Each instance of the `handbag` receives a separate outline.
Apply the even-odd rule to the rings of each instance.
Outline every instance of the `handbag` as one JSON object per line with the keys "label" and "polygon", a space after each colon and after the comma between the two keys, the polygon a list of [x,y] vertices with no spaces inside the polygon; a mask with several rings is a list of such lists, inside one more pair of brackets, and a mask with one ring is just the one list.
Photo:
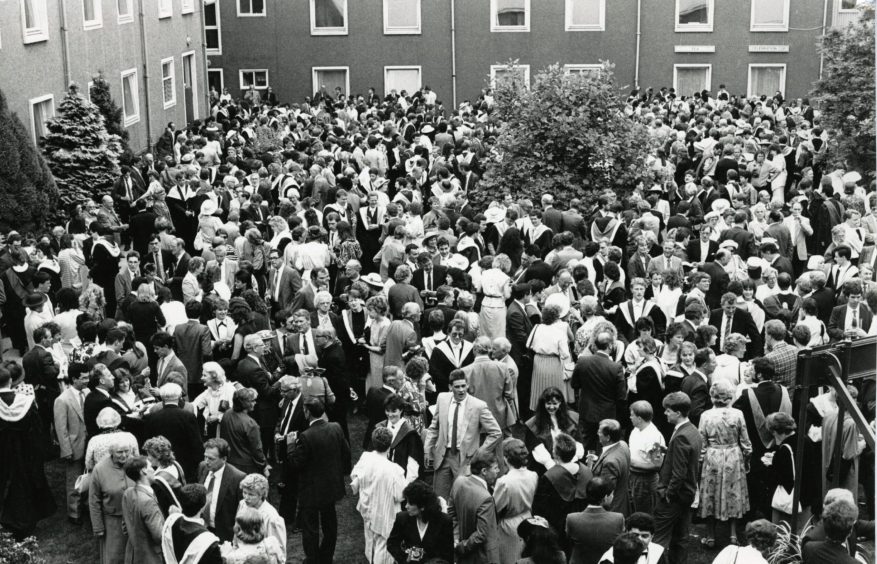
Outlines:
{"label": "handbag", "polygon": [[[776,510],[789,515],[793,514],[793,493],[786,490],[785,486],[778,485],[772,497],[771,507]],[[792,455],[791,448],[787,443],[781,446],[788,448]],[[794,462],[793,465],[793,482],[795,479],[795,473]],[[799,500],[798,507],[798,512],[801,512],[801,505]]]}
{"label": "handbag", "polygon": [[89,490],[91,478],[91,472],[85,472],[76,478],[74,486],[75,490],[77,491],[82,495],[86,495]]}

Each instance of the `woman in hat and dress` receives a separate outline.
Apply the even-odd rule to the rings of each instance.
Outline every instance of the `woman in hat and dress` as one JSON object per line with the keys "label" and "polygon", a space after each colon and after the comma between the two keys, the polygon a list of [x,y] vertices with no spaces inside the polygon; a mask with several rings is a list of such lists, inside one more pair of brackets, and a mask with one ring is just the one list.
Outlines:
{"label": "woman in hat and dress", "polygon": [[201,204],[198,222],[197,232],[194,241],[194,246],[197,251],[212,247],[213,238],[216,236],[217,231],[224,226],[220,218],[214,215],[218,208],[217,203],[210,199],[206,199]]}

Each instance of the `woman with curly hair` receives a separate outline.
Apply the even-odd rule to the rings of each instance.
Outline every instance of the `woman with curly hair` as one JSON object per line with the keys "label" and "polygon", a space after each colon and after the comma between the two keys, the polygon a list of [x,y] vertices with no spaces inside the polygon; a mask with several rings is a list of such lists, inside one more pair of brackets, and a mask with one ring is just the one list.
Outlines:
{"label": "woman with curly hair", "polygon": [[554,438],[561,433],[565,433],[580,441],[580,437],[577,427],[579,418],[577,413],[568,409],[565,397],[560,389],[552,386],[544,389],[538,399],[538,403],[533,416],[526,421],[525,445],[529,452],[528,468],[540,475],[544,473],[552,459],[554,448]]}
{"label": "woman with curly hair", "polygon": [[229,300],[228,314],[237,326],[234,336],[232,346],[232,354],[231,359],[236,362],[244,355],[243,342],[245,337],[259,330],[254,320],[255,316],[251,307],[243,298],[236,297]]}
{"label": "woman with curly hair", "polygon": [[264,519],[258,510],[248,507],[239,508],[235,518],[234,535],[234,543],[223,543],[221,547],[222,555],[222,561],[226,564],[245,564],[249,562],[260,562],[272,564],[280,564],[286,561],[286,553],[280,546],[276,538],[267,535],[263,532],[264,524]]}
{"label": "woman with curly hair", "polygon": [[166,519],[172,506],[180,507],[178,495],[181,487],[186,484],[185,474],[181,466],[176,460],[170,442],[163,436],[159,435],[147,440],[143,445],[143,450],[146,454],[150,463],[155,469],[155,479],[152,485],[161,512]]}
{"label": "woman with curly hair", "polygon": [[225,412],[231,408],[235,389],[235,385],[227,381],[225,371],[221,365],[213,361],[204,363],[202,371],[202,381],[205,385],[206,389],[193,400],[192,405],[204,421],[203,436],[210,438],[219,438],[219,425]]}
{"label": "woman with curly hair", "polygon": [[242,297],[250,307],[253,313],[253,318],[256,330],[270,330],[269,317],[269,308],[265,301],[255,289],[243,291]]}
{"label": "woman with curly hair", "polygon": [[713,564],[768,564],[770,555],[776,544],[777,538],[777,526],[765,519],[760,519],[746,524],[745,532],[748,546],[740,546],[730,545],[724,548],[713,560]]}
{"label": "woman with curly hair", "polygon": [[387,550],[393,557],[397,564],[405,564],[409,562],[428,562],[434,560],[448,562],[454,562],[454,529],[451,517],[442,511],[440,500],[430,485],[420,479],[408,485],[403,491],[405,509],[396,514],[392,529],[387,540]]}
{"label": "woman with curly hair", "polygon": [[571,376],[571,366],[573,362],[569,349],[567,324],[561,320],[562,306],[555,304],[547,304],[542,311],[542,322],[534,327],[529,336],[527,343],[529,349],[533,354],[533,368],[531,384],[530,409],[536,411],[542,392],[546,389],[552,387],[559,389],[563,394],[565,403],[573,402],[574,396],[569,380]]}
{"label": "woman with curly hair", "polygon": [[276,540],[281,549],[282,554],[286,555],[287,539],[285,522],[274,507],[267,500],[269,485],[268,480],[264,475],[257,473],[250,473],[240,483],[242,499],[239,503],[238,515],[250,508],[257,511],[262,516],[262,524],[261,531],[266,539],[272,538]]}

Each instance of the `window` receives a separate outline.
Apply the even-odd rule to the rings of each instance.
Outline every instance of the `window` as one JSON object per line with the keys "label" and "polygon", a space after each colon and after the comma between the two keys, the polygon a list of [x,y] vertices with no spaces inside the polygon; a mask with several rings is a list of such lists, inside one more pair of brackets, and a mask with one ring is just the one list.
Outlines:
{"label": "window", "polygon": [[124,124],[126,127],[134,124],[140,121],[139,108],[139,88],[137,70],[133,68],[121,73],[122,93],[122,107],[124,119]]}
{"label": "window", "polygon": [[384,34],[421,34],[421,0],[383,0],[384,20]]}
{"label": "window", "polygon": [[714,0],[676,0],[676,13],[675,32],[713,32]]}
{"label": "window", "polygon": [[838,0],[839,6],[839,11],[844,12],[857,12],[857,5],[860,0]]}
{"label": "window", "polygon": [[349,67],[314,67],[312,70],[312,88],[314,93],[320,92],[323,87],[325,87],[325,92],[336,98],[336,88],[340,88],[342,95],[346,95],[349,91]]}
{"label": "window", "polygon": [[21,4],[21,11],[23,34],[23,42],[26,44],[49,40],[46,0],[20,0]]}
{"label": "window", "polygon": [[88,102],[93,102],[94,81],[89,81],[87,84],[86,93],[86,98],[90,101]]}
{"label": "window", "polygon": [[408,95],[412,95],[421,88],[421,66],[415,66],[407,67],[403,66],[386,66],[384,69],[384,90],[386,95],[394,90],[400,95],[405,90]]}
{"label": "window", "polygon": [[261,17],[266,16],[265,4],[265,0],[237,0],[237,13],[238,17]]}
{"label": "window", "polygon": [[700,93],[703,89],[711,90],[711,64],[678,64],[674,66],[674,87],[678,96],[685,96],[689,97],[696,93]]}
{"label": "window", "polygon": [[566,0],[565,19],[565,31],[605,31],[605,12],[606,0]]}
{"label": "window", "polygon": [[603,64],[565,64],[564,68],[566,75],[588,75],[596,77],[599,77],[603,68]]}
{"label": "window", "polygon": [[84,29],[88,30],[102,27],[102,23],[101,0],[82,0]]}
{"label": "window", "polygon": [[491,0],[491,32],[530,32],[530,0]]}
{"label": "window", "polygon": [[310,0],[310,11],[311,31],[312,35],[346,35],[348,32],[347,17],[347,0]]}
{"label": "window", "polygon": [[786,64],[749,64],[748,92],[748,96],[759,96],[764,94],[769,97],[774,95],[778,91],[785,96],[785,88]]}
{"label": "window", "polygon": [[173,13],[173,9],[172,0],[158,0],[159,18],[160,19],[172,17]]}
{"label": "window", "polygon": [[181,14],[192,14],[194,11],[194,0],[181,0]]}
{"label": "window", "polygon": [[789,0],[752,0],[751,9],[751,21],[750,28],[752,32],[778,31],[783,32],[788,31],[789,25],[789,11],[790,5]]}
{"label": "window", "polygon": [[118,13],[118,23],[120,24],[133,22],[133,17],[132,0],[116,0]]}
{"label": "window", "polygon": [[215,90],[220,96],[223,92],[224,86],[224,74],[223,69],[217,69],[213,68],[207,70],[207,76],[208,86],[211,91]]}
{"label": "window", "polygon": [[240,86],[241,90],[248,90],[251,85],[258,89],[267,89],[269,84],[268,75],[268,70],[264,69],[243,69],[239,71]]}
{"label": "window", "polygon": [[491,85],[495,87],[502,83],[509,81],[519,82],[529,88],[530,73],[530,69],[529,65],[519,65],[513,69],[509,69],[506,65],[491,65],[490,73]]}
{"label": "window", "polygon": [[53,94],[40,97],[31,99],[29,101],[31,122],[34,142],[38,142],[43,137],[47,134],[48,130],[46,126],[46,121],[55,116],[54,101]]}
{"label": "window", "polygon": [[206,51],[208,55],[218,55],[222,54],[222,48],[220,20],[220,12],[217,1],[211,4],[204,4],[203,8],[204,12],[204,24],[206,43]]}
{"label": "window", "polygon": [[176,105],[175,73],[174,62],[174,57],[161,60],[162,80],[163,108],[167,109]]}

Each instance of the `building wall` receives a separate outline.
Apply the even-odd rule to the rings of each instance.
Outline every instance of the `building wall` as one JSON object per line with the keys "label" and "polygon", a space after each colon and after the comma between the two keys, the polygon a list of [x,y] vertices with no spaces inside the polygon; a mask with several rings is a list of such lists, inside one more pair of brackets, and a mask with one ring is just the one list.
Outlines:
{"label": "building wall", "polygon": [[[100,0],[102,26],[92,29],[85,29],[82,0],[46,0],[48,40],[27,44],[23,43],[22,5],[20,0],[0,2],[0,86],[12,111],[16,112],[28,129],[32,130],[29,100],[49,94],[53,94],[56,113],[69,84],[64,71],[64,50],[61,31],[61,9],[65,12],[67,28],[67,69],[69,80],[78,83],[83,94],[87,94],[89,82],[100,72],[109,83],[112,97],[118,106],[122,107],[122,71],[137,69],[139,120],[128,127],[130,147],[136,152],[144,151],[158,139],[169,120],[185,124],[187,118],[201,117],[206,113],[207,93],[203,50],[201,0],[192,0],[193,13],[182,14],[183,0],[171,0],[172,16],[159,19],[159,0],[131,0],[131,20],[120,22],[116,0]],[[183,82],[182,53],[194,52],[195,89],[200,97],[196,115],[187,117]],[[176,105],[164,110],[161,96],[161,59],[174,56]],[[142,43],[144,35],[146,39],[146,61],[143,56]]]}
{"label": "building wall", "polygon": [[[222,55],[209,56],[211,68],[223,70],[225,86],[235,95],[241,95],[239,69],[268,69],[270,85],[282,101],[298,102],[315,91],[310,69],[321,66],[350,66],[350,91],[363,94],[372,85],[381,93],[385,65],[421,65],[423,84],[429,84],[448,105],[451,101],[451,0],[421,0],[421,35],[384,35],[382,0],[348,0],[347,36],[312,36],[308,0],[266,0],[266,17],[238,17],[236,1],[221,0]],[[786,64],[785,96],[804,97],[819,74],[819,58],[816,47],[825,15],[829,26],[837,17],[836,0],[790,0],[789,32],[750,32],[750,0],[715,0],[712,33],[675,32],[675,0],[641,0],[642,14],[639,86],[672,87],[674,64],[712,64],[712,91],[724,82],[733,93],[746,93],[750,64],[775,63]],[[513,59],[530,66],[531,78],[548,64],[595,64],[604,59],[614,63],[618,87],[629,88],[635,84],[637,0],[605,0],[605,31],[565,31],[566,0],[531,0],[530,31],[505,33],[490,32],[490,0],[455,0],[457,101],[474,98],[489,82],[490,67]],[[712,47],[711,52],[679,53],[676,46]],[[750,45],[761,47],[765,52],[750,52]]]}

